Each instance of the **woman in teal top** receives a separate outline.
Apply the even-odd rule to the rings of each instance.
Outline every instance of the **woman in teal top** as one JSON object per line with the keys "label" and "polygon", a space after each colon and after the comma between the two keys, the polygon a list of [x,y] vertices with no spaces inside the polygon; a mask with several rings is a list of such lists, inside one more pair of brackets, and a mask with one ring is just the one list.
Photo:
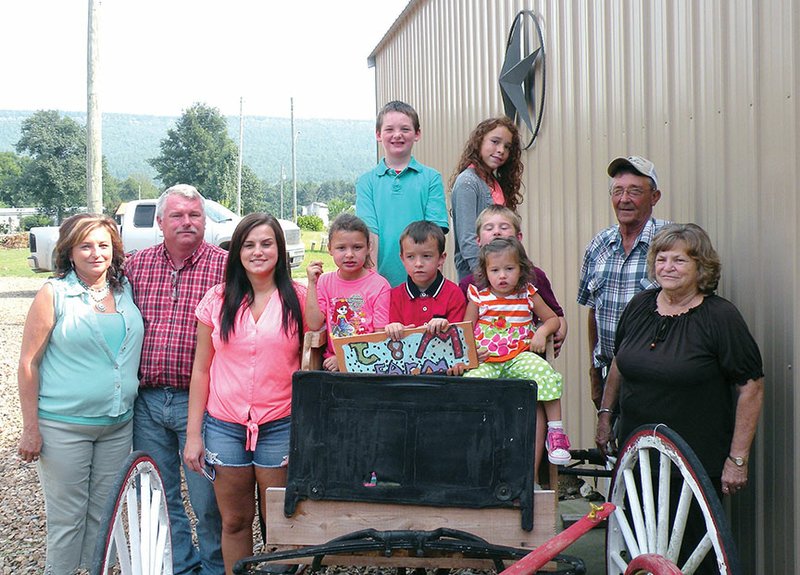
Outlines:
{"label": "woman in teal top", "polygon": [[46,572],[56,575],[71,573],[80,567],[89,567],[97,535],[102,508],[118,471],[131,450],[133,405],[138,389],[138,369],[143,337],[143,319],[133,302],[131,287],[122,275],[123,249],[114,221],[104,216],[81,214],[67,219],[61,227],[57,245],[55,277],[48,280],[35,297],[25,323],[18,375],[23,429],[17,452],[25,462],[38,461],[38,471],[45,498],[47,522],[47,545]]}

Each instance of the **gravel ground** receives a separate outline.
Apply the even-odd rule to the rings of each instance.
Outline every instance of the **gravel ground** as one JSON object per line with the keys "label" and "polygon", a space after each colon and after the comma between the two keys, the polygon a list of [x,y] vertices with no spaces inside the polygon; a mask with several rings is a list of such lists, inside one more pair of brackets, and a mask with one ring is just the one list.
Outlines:
{"label": "gravel ground", "polygon": [[35,464],[22,462],[16,455],[16,449],[22,424],[17,391],[16,374],[25,317],[34,296],[47,277],[43,276],[32,278],[0,278],[0,574],[42,573],[44,569],[45,545],[45,520],[43,496],[40,489]]}
{"label": "gravel ground", "polygon": [[[47,278],[43,275],[35,278],[1,278],[0,283],[0,575],[40,573],[44,570],[45,546],[45,518],[43,497],[39,484],[35,463],[26,464],[17,457],[16,450],[22,423],[19,406],[16,379],[17,366],[25,318],[34,295]],[[578,485],[566,485],[563,476],[560,487],[567,492],[560,493],[562,498],[575,498]],[[355,569],[332,571],[360,572]],[[261,545],[256,544],[256,553]]]}

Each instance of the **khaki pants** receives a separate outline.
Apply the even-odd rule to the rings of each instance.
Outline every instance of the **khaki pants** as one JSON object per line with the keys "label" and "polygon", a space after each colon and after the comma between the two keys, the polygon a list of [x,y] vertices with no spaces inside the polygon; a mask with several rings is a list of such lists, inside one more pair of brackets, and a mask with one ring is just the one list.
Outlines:
{"label": "khaki pants", "polygon": [[111,425],[83,425],[40,419],[39,424],[43,445],[37,469],[45,498],[47,533],[46,574],[67,575],[79,567],[90,567],[98,534],[99,522],[109,493],[126,457],[130,454],[132,442],[132,420]]}

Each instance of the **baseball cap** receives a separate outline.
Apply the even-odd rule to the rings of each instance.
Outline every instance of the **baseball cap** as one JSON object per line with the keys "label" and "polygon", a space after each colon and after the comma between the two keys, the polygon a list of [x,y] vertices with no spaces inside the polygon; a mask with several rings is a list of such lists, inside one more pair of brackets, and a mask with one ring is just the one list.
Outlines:
{"label": "baseball cap", "polygon": [[610,177],[614,177],[622,167],[629,167],[641,175],[652,179],[656,189],[658,189],[658,180],[655,165],[649,160],[640,156],[629,156],[627,157],[619,157],[611,161],[607,168],[607,172]]}

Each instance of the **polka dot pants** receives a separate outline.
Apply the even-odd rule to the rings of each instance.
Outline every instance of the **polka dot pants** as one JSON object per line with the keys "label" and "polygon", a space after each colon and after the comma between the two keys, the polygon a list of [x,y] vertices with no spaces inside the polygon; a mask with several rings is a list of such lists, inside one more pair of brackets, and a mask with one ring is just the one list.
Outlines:
{"label": "polka dot pants", "polygon": [[511,359],[504,362],[493,363],[487,362],[465,373],[464,377],[498,378],[532,380],[536,382],[538,390],[537,401],[548,401],[558,399],[562,396],[562,375],[553,369],[549,363],[538,355],[526,350]]}

